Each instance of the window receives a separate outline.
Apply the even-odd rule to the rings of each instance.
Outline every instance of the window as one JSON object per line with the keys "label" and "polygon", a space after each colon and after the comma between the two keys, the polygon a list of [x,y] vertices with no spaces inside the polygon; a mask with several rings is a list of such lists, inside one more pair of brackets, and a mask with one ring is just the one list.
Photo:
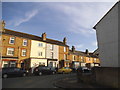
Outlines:
{"label": "window", "polygon": [[10,41],[9,42],[10,44],[14,44],[15,42],[15,37],[10,37]]}
{"label": "window", "polygon": [[68,55],[64,54],[64,60],[67,60],[67,56]]}
{"label": "window", "polygon": [[42,52],[38,52],[38,56],[42,56],[43,53]]}
{"label": "window", "polygon": [[73,58],[74,61],[76,59],[74,55]]}
{"label": "window", "polygon": [[92,59],[88,58],[88,62],[89,61]]}
{"label": "window", "polygon": [[8,61],[4,61],[3,64],[4,64],[3,67],[8,67],[9,63]]}
{"label": "window", "polygon": [[43,43],[39,43],[38,45],[39,47],[43,47]]}
{"label": "window", "polygon": [[50,49],[53,50],[54,46],[52,45],[50,45]]}
{"label": "window", "polygon": [[76,59],[75,55],[74,57],[74,61]]}
{"label": "window", "polygon": [[22,52],[22,56],[26,56],[26,51],[27,53],[26,49],[23,49]]}
{"label": "window", "polygon": [[80,58],[83,59],[83,57]]}
{"label": "window", "polygon": [[94,62],[96,62],[96,58],[94,58]]}
{"label": "window", "polygon": [[25,38],[23,41],[23,46],[27,46],[27,40]]}
{"label": "window", "polygon": [[51,52],[51,57],[53,60],[53,52]]}
{"label": "window", "polygon": [[16,62],[15,61],[11,61],[10,63],[10,67],[16,67]]}
{"label": "window", "polygon": [[80,57],[81,61],[82,63],[83,61],[83,57]]}
{"label": "window", "polygon": [[64,52],[66,52],[66,47],[64,47]]}
{"label": "window", "polygon": [[7,55],[9,55],[13,56],[14,54],[14,48],[7,48]]}

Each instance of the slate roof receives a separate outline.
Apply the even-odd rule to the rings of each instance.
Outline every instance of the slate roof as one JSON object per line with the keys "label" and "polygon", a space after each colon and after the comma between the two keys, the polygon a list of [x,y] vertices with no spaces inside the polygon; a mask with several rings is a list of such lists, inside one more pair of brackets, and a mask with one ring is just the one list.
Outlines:
{"label": "slate roof", "polygon": [[43,41],[42,37],[41,37],[34,35],[25,33],[12,30],[7,29],[3,29],[6,31],[1,33],[3,34],[12,35],[16,36],[30,39],[35,40],[41,41],[44,42],[58,45],[65,46],[69,47],[69,46],[64,44],[64,43],[60,41],[47,38],[45,39],[47,40]]}
{"label": "slate roof", "polygon": [[77,55],[89,57],[98,58],[98,56],[93,54],[93,53],[86,54],[85,52],[79,51],[72,52],[72,50],[69,50],[69,53],[75,55]]}

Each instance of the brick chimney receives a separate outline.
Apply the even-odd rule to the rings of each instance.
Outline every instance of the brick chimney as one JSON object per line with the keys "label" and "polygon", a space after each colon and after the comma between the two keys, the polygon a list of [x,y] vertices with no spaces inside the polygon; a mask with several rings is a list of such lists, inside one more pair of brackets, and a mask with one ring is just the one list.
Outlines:
{"label": "brick chimney", "polygon": [[75,52],[75,48],[76,47],[72,46],[72,52]]}
{"label": "brick chimney", "polygon": [[5,25],[5,21],[3,20],[1,21],[0,22],[0,31],[2,31],[3,33]]}
{"label": "brick chimney", "polygon": [[67,39],[68,38],[64,37],[63,42],[65,44],[67,44]]}
{"label": "brick chimney", "polygon": [[86,49],[85,54],[89,55],[89,53],[88,49]]}
{"label": "brick chimney", "polygon": [[42,38],[44,42],[46,39],[46,33],[42,33]]}

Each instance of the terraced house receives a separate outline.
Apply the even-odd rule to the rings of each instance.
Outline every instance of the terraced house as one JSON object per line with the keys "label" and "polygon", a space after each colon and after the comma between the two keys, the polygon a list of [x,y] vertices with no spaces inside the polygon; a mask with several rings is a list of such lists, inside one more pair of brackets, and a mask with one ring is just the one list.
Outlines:
{"label": "terraced house", "polygon": [[69,60],[71,60],[72,64],[71,62],[71,67],[76,68],[81,67],[79,66],[83,67],[87,66],[85,65],[88,64],[92,67],[96,66],[100,66],[100,61],[98,57],[98,54],[96,53],[89,53],[87,48],[85,52],[80,51],[76,51],[74,46],[73,45],[71,50],[69,50]]}
{"label": "terraced house", "polygon": [[85,66],[85,64],[89,64],[92,66],[99,66],[100,62],[96,53],[89,53],[87,49],[85,52],[80,51],[76,51],[74,46],[73,45],[71,50],[69,50],[69,46],[67,44],[67,37],[63,38],[63,41],[60,41],[47,38],[47,34],[46,33],[42,33],[42,35],[40,36],[33,35],[25,33],[15,31],[6,29],[4,28],[5,26],[4,20],[2,23],[3,28],[1,29],[2,35],[1,39],[2,43],[1,47],[2,49],[2,67],[19,67],[28,69],[34,67],[38,67],[36,66],[42,65],[52,67],[59,67],[57,68],[66,67],[71,67],[76,68],[80,66]]}
{"label": "terraced house", "polygon": [[85,61],[85,54],[80,51],[76,51],[74,46],[73,45],[71,50],[69,50],[69,59],[70,59],[72,63],[71,62],[71,67],[76,68],[78,68],[80,66],[85,66],[86,62]]}
{"label": "terraced house", "polygon": [[30,55],[31,40],[27,37],[25,33],[17,32],[18,31],[9,30],[4,28],[5,24],[3,20],[2,25],[3,27],[1,31],[2,34],[1,39],[2,43],[1,45],[2,49],[1,53],[2,51],[2,67],[17,67],[15,66],[19,67],[23,67],[23,64],[24,60],[29,59]]}
{"label": "terraced house", "polygon": [[66,36],[63,40],[63,45],[62,43],[59,47],[59,68],[64,67],[70,67],[71,62],[72,61],[68,59],[69,47],[67,44],[67,40]]}

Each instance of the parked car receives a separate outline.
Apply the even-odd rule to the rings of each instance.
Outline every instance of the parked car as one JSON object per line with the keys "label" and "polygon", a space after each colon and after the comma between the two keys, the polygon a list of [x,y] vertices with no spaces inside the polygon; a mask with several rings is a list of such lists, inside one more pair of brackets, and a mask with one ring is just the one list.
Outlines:
{"label": "parked car", "polygon": [[2,77],[5,78],[12,76],[21,76],[25,77],[27,75],[27,71],[23,69],[15,67],[5,67],[7,68],[2,68]]}
{"label": "parked car", "polygon": [[63,68],[58,69],[58,73],[68,73],[72,72],[72,69],[68,67],[61,67]]}
{"label": "parked car", "polygon": [[40,75],[40,76],[44,74],[55,74],[56,72],[56,70],[52,68],[45,66],[39,66],[35,68],[33,72],[35,75]]}
{"label": "parked car", "polygon": [[90,73],[91,71],[92,70],[86,67],[79,67],[77,70],[77,72],[86,73]]}

